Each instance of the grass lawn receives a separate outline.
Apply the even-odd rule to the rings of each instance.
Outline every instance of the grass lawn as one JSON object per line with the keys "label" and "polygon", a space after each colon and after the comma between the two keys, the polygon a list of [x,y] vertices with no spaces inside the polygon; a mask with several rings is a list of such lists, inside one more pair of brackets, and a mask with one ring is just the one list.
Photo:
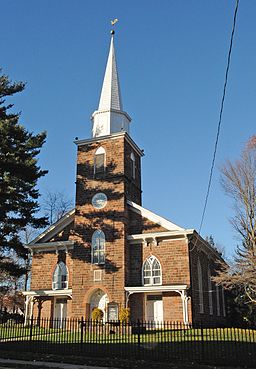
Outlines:
{"label": "grass lawn", "polygon": [[235,328],[224,328],[175,330],[150,330],[138,332],[139,331],[132,331],[130,327],[116,327],[112,329],[108,327],[102,326],[85,329],[81,332],[81,328],[76,330],[72,329],[74,327],[53,328],[39,327],[35,325],[31,328],[22,324],[15,324],[11,325],[3,324],[0,327],[0,341],[9,340],[19,338],[38,340],[53,342],[60,342],[75,343],[84,342],[101,344],[112,343],[154,343],[196,341],[230,341],[241,342],[256,343],[256,330],[252,330]]}

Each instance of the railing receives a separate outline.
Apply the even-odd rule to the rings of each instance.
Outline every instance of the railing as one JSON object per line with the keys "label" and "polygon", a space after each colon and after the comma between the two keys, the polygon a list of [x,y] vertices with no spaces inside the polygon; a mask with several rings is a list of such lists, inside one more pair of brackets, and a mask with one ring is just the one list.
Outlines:
{"label": "railing", "polygon": [[12,321],[0,322],[0,349],[11,350],[34,351],[48,353],[74,354],[78,355],[114,357],[166,361],[174,360],[193,361],[202,363],[256,366],[256,330],[239,328],[212,328],[194,327],[177,322],[143,322],[139,321],[130,323],[110,322],[98,322],[81,319],[66,319],[30,318],[26,324]]}

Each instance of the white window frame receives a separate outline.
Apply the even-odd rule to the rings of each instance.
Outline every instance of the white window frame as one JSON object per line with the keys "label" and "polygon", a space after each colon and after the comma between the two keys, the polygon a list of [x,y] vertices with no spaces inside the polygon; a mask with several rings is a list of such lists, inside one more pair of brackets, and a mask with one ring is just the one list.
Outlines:
{"label": "white window frame", "polygon": [[[105,236],[104,232],[101,230],[97,230],[93,233],[92,237],[91,246],[91,260],[92,264],[105,264]],[[103,258],[104,260],[100,260],[100,256],[101,252],[103,254]],[[100,247],[102,246],[101,244],[103,241],[103,248]]]}
{"label": "white window frame", "polygon": [[61,261],[59,262],[58,262],[55,268],[52,279],[52,289],[55,290],[64,289],[68,289],[68,269],[66,264],[62,261]]}
{"label": "white window frame", "polygon": [[203,314],[204,312],[204,301],[203,290],[203,286],[202,269],[200,260],[198,257],[197,266],[198,284],[199,302],[199,313]]}
{"label": "white window frame", "polygon": [[[142,267],[142,285],[146,286],[161,285],[162,285],[162,269],[161,264],[158,259],[154,256],[152,255],[145,260]],[[148,265],[149,265],[148,271],[149,273],[146,277],[145,272],[145,266]],[[159,266],[160,267],[154,270],[153,267],[155,262],[157,262]],[[159,275],[154,275],[154,271],[160,271]],[[149,283],[145,283],[145,278],[149,279]],[[158,278],[159,278],[159,282],[157,283],[155,283],[155,279]]]}
{"label": "white window frame", "polygon": [[[103,164],[104,166],[102,174],[103,172],[104,174],[106,167],[106,153],[105,149],[101,146],[95,151],[94,158],[94,175],[97,174],[96,171],[96,156],[98,155],[102,155],[102,154],[104,155],[104,159]],[[102,173],[100,172],[99,172],[97,173]]]}
{"label": "white window frame", "polygon": [[133,152],[132,152],[130,156],[131,162],[131,167],[132,165],[131,171],[131,175],[133,179],[135,179],[136,173],[136,165],[135,156]]}
{"label": "white window frame", "polygon": [[213,315],[213,293],[212,288],[211,271],[209,266],[208,268],[208,290],[209,306],[209,314],[212,315]]}
{"label": "white window frame", "polygon": [[223,316],[226,317],[226,310],[225,297],[225,293],[223,287],[221,287],[222,297],[222,302],[223,312]]}
{"label": "white window frame", "polygon": [[216,300],[217,312],[217,316],[220,316],[220,296],[219,285],[216,284]]}

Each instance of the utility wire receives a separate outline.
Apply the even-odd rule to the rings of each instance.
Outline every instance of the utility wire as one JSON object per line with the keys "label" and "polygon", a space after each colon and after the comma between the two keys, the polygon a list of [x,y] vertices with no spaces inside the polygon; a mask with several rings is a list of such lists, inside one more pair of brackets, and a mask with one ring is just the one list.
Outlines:
{"label": "utility wire", "polygon": [[232,30],[228,55],[225,76],[223,91],[220,109],[217,130],[216,138],[215,142],[212,162],[210,172],[208,184],[206,194],[203,210],[199,229],[199,235],[200,235],[205,216],[206,209],[210,192],[213,174],[214,167],[215,163],[218,144],[220,133],[221,126],[222,122],[222,117],[225,99],[226,93],[227,84],[231,58],[231,55],[233,44],[234,33],[235,31],[237,14],[238,10],[239,0],[236,0],[236,4],[234,13]]}

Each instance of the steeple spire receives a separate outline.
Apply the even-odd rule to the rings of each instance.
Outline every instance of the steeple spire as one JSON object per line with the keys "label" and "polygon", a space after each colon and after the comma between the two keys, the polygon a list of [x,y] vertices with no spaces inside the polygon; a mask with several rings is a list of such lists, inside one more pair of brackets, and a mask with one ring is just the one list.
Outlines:
{"label": "steeple spire", "polygon": [[114,42],[114,32],[112,29],[111,34],[111,39],[109,52],[105,74],[102,88],[101,92],[99,105],[98,110],[95,111],[92,116],[93,127],[92,128],[92,133],[93,137],[108,135],[119,132],[124,131],[129,132],[129,124],[131,119],[127,113],[123,111],[120,88],[115,55]]}
{"label": "steeple spire", "polygon": [[112,34],[108,59],[105,74],[102,89],[100,99],[98,110],[107,110],[111,109],[122,110],[122,104],[119,84],[119,80],[117,70],[115,54],[114,45],[114,34]]}

